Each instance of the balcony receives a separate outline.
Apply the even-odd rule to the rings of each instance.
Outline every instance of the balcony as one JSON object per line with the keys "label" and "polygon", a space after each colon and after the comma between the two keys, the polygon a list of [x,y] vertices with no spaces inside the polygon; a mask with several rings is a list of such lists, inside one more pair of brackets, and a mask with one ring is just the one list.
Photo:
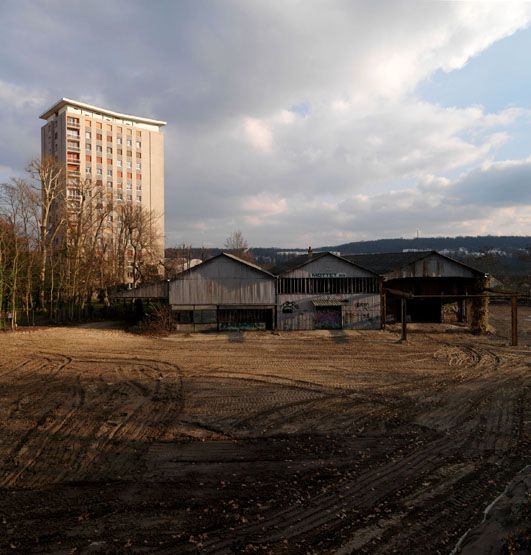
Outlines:
{"label": "balcony", "polygon": [[79,129],[80,127],[80,122],[70,118],[67,118],[67,127],[68,127]]}
{"label": "balcony", "polygon": [[80,150],[79,146],[72,146],[68,145],[67,147],[67,151],[70,152],[80,152]]}
{"label": "balcony", "polygon": [[80,171],[78,170],[68,169],[68,175],[71,176],[80,176]]}
{"label": "balcony", "polygon": [[71,164],[80,165],[80,159],[78,158],[67,158],[67,164]]}

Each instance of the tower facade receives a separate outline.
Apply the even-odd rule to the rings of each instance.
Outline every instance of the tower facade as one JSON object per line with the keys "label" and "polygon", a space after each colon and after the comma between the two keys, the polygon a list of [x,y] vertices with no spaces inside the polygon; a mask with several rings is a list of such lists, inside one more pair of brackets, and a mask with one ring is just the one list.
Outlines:
{"label": "tower facade", "polygon": [[[79,193],[79,182],[89,180],[97,186],[102,202],[108,207],[110,202],[117,210],[124,206],[141,207],[153,215],[153,236],[158,238],[161,259],[163,257],[164,235],[164,137],[161,131],[166,122],[120,113],[67,98],[62,98],[39,117],[46,121],[41,130],[41,153],[43,158],[52,157],[66,166],[66,189],[64,198],[68,201],[74,201]],[[109,212],[107,230],[112,234],[114,214]]]}

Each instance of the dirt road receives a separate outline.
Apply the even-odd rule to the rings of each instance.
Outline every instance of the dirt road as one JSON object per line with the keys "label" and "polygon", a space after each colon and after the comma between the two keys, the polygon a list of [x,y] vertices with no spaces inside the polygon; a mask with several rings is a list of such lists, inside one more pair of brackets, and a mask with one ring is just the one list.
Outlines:
{"label": "dirt road", "polygon": [[[115,329],[59,328],[0,335],[0,552],[69,553],[449,553],[466,530],[480,524],[484,510],[529,461],[531,432],[531,403],[529,397],[531,358],[531,309],[523,309],[520,316],[522,346],[513,348],[501,337],[475,337],[456,327],[415,326],[407,344],[397,343],[398,333],[391,331],[222,334],[142,338]],[[494,320],[504,321],[506,312],[494,308]]]}

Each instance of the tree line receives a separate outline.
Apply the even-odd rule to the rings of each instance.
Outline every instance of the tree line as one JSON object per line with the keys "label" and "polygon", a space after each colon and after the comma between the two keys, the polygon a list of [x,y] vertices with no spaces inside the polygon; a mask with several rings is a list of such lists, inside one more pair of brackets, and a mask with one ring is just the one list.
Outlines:
{"label": "tree line", "polygon": [[102,181],[72,176],[64,165],[52,158],[30,161],[25,178],[13,178],[7,183],[0,184],[0,329],[15,328],[20,320],[31,322],[36,314],[57,321],[61,319],[73,319],[96,300],[108,306],[111,289],[129,283],[133,286],[158,277],[162,261],[161,238],[156,234],[158,216],[137,203],[117,201],[111,191],[105,190]]}

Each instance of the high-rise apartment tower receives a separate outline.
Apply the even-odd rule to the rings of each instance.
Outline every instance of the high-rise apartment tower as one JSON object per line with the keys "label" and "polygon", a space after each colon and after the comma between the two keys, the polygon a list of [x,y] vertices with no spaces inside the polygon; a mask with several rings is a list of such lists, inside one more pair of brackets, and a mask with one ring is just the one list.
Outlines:
{"label": "high-rise apartment tower", "polygon": [[63,97],[39,117],[47,122],[41,129],[41,157],[53,157],[66,165],[67,173],[66,190],[67,198],[76,194],[76,180],[89,178],[101,188],[107,198],[112,198],[115,206],[127,203],[136,204],[156,215],[156,235],[161,238],[160,247],[162,256],[164,225],[164,139],[161,129],[166,122],[116,112]]}

